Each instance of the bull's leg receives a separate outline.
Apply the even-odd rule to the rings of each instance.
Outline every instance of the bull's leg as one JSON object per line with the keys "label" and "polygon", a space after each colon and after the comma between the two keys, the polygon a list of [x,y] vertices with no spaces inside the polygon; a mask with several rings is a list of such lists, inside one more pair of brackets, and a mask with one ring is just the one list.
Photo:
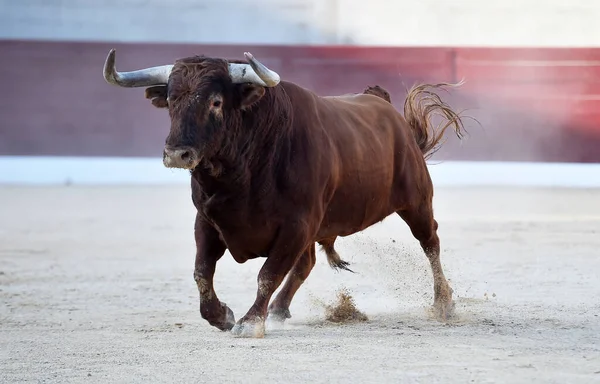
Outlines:
{"label": "bull's leg", "polygon": [[273,294],[277,289],[300,257],[310,244],[308,233],[308,228],[304,225],[299,223],[296,225],[290,225],[285,228],[281,228],[265,262],[260,271],[257,279],[258,287],[255,301],[244,317],[239,320],[232,331],[235,335],[247,337],[255,337],[259,338],[264,337],[265,327],[265,320],[267,316],[268,304]]}
{"label": "bull's leg", "polygon": [[424,251],[430,262],[433,274],[434,286],[434,309],[437,317],[442,320],[446,320],[451,315],[454,308],[454,303],[452,299],[452,295],[453,291],[446,280],[440,261],[440,242],[437,234],[438,224],[434,217],[431,201],[423,203],[420,207],[411,208],[397,212],[408,225],[413,235],[420,243]]}
{"label": "bull's leg", "polygon": [[316,262],[316,256],[315,245],[311,244],[299,258],[290,272],[282,289],[278,294],[269,307],[268,314],[271,319],[282,322],[291,317],[289,308],[296,292],[308,277]]}
{"label": "bull's leg", "polygon": [[222,257],[225,252],[226,248],[225,244],[220,240],[218,232],[209,224],[204,221],[199,215],[197,215],[195,225],[196,259],[195,264],[194,277],[199,291],[201,316],[211,324],[221,330],[229,330],[234,327],[235,321],[233,313],[226,304],[219,301],[213,287],[213,279],[217,261]]}

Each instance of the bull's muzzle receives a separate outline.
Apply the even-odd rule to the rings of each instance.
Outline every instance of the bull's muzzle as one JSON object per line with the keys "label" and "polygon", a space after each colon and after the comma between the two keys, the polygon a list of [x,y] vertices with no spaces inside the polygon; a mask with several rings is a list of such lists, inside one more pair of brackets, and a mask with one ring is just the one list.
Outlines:
{"label": "bull's muzzle", "polygon": [[200,160],[198,150],[192,147],[177,147],[165,146],[163,153],[163,163],[165,167],[171,168],[194,169],[198,164]]}

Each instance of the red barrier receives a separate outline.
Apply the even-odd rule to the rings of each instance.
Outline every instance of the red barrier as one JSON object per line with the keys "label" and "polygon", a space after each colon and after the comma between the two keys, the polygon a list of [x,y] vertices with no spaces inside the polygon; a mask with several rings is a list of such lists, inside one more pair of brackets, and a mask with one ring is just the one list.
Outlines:
{"label": "red barrier", "polygon": [[0,155],[155,156],[159,156],[169,127],[167,113],[154,108],[144,99],[142,89],[120,89],[105,83],[101,74],[103,62],[110,48],[116,47],[118,69],[126,70],[172,62],[176,58],[197,54],[242,59],[244,51],[250,51],[287,80],[296,82],[322,95],[330,95],[361,91],[368,85],[378,84],[388,89],[396,107],[401,108],[407,88],[417,82],[457,81],[464,77],[467,82],[463,87],[442,96],[458,109],[464,108],[480,122],[481,126],[470,120],[464,121],[471,136],[463,145],[451,137],[435,159],[561,161],[600,162],[600,95],[600,49],[509,49],[475,48],[390,48],[198,45],[0,41],[0,81],[5,91],[0,104]]}

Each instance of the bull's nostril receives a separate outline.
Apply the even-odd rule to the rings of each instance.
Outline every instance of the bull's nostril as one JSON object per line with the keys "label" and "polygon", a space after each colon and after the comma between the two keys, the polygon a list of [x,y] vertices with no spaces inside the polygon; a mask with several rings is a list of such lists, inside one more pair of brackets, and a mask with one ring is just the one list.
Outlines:
{"label": "bull's nostril", "polygon": [[186,161],[186,162],[190,160],[191,159],[191,155],[190,151],[184,151],[180,156],[181,160]]}

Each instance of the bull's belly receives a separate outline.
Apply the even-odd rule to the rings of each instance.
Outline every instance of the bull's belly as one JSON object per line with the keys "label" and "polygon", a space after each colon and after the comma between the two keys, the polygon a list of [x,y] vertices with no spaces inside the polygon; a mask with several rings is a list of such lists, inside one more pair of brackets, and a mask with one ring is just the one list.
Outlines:
{"label": "bull's belly", "polygon": [[388,198],[383,199],[368,199],[360,201],[334,201],[329,204],[324,218],[318,232],[316,241],[337,236],[347,236],[363,230],[376,223],[381,221],[396,211],[390,203]]}
{"label": "bull's belly", "polygon": [[251,259],[267,256],[269,247],[275,235],[275,229],[270,225],[254,223],[243,225],[219,225],[215,223],[215,228],[219,233],[221,239],[225,244],[233,258],[239,263],[243,263]]}

